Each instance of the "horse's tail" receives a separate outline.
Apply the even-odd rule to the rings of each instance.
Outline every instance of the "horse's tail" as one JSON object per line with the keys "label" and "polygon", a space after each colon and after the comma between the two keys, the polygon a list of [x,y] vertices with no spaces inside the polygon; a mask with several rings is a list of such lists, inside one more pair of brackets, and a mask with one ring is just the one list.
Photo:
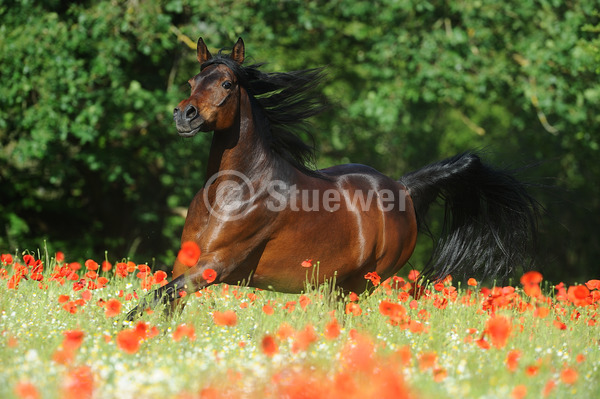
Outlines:
{"label": "horse's tail", "polygon": [[438,198],[444,200],[445,214],[440,237],[424,270],[424,274],[435,279],[439,279],[456,272],[475,272],[485,277],[501,275],[505,276],[519,266],[529,266],[535,246],[537,231],[537,219],[540,206],[526,191],[526,185],[518,181],[511,172],[497,170],[483,163],[477,154],[464,153],[432,164],[408,174],[400,179],[400,183],[406,186],[413,201],[419,229],[430,233],[424,218],[431,204]]}

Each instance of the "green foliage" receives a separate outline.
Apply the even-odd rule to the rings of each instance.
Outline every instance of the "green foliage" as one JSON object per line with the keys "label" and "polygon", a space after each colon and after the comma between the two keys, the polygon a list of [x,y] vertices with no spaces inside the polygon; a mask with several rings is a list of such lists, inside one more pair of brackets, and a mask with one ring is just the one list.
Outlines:
{"label": "green foliage", "polygon": [[[328,65],[330,78],[323,91],[335,106],[315,121],[315,135],[321,151],[319,167],[350,161],[368,164],[395,177],[441,158],[473,148],[486,148],[495,162],[506,167],[543,162],[528,175],[558,188],[535,192],[549,212],[544,218],[541,249],[549,278],[564,278],[563,269],[580,276],[597,274],[600,198],[598,153],[600,125],[600,20],[598,3],[579,0],[567,3],[554,1],[448,1],[386,0],[377,2],[354,0],[312,1],[165,0],[154,2],[117,2],[98,0],[76,3],[19,1],[16,5],[0,5],[0,73],[4,80],[0,89],[0,198],[1,247],[39,246],[42,237],[58,245],[97,256],[107,249],[117,257],[138,253],[169,265],[184,220],[173,209],[185,208],[204,180],[204,167],[210,141],[208,134],[186,142],[176,136],[170,116],[173,107],[186,96],[185,81],[198,72],[192,45],[201,34],[213,50],[232,45],[238,36],[243,36],[252,61],[269,61],[265,69],[279,71]],[[415,266],[421,265],[429,249],[426,245],[416,253]]]}

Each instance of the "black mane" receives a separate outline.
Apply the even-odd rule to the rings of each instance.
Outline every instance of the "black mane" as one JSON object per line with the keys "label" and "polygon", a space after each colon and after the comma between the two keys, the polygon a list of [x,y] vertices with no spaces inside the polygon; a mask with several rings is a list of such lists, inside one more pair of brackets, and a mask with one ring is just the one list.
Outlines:
{"label": "black mane", "polygon": [[[255,64],[244,67],[219,51],[219,54],[210,59],[201,65],[201,69],[216,64],[223,64],[230,68],[236,76],[240,85],[247,91],[253,105],[258,104],[263,114],[263,118],[255,118],[260,132],[264,137],[272,150],[305,174],[321,176],[319,172],[315,170],[315,153],[314,140],[310,130],[310,125],[307,119],[323,111],[326,107],[324,97],[314,90],[324,78],[323,68],[310,69],[281,73],[264,73],[258,69],[264,64]],[[306,136],[312,143],[307,144],[300,137]]]}

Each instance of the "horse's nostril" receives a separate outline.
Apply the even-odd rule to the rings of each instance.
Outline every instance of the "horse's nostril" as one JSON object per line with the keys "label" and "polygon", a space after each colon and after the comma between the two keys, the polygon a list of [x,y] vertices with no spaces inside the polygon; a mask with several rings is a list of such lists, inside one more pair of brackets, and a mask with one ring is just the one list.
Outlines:
{"label": "horse's nostril", "polygon": [[186,119],[190,120],[196,117],[197,115],[197,109],[192,105],[188,105],[188,106],[185,111],[185,115]]}

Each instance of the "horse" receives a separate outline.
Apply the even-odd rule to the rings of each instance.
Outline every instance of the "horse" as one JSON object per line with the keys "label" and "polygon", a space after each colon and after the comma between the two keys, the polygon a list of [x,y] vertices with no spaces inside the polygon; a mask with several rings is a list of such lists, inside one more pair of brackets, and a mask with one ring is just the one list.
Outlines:
{"label": "horse", "polygon": [[[509,273],[530,260],[537,229],[538,204],[512,171],[501,170],[484,163],[476,152],[465,152],[393,179],[368,166],[357,164],[345,164],[318,170],[314,167],[315,147],[301,138],[311,134],[307,119],[326,109],[326,101],[314,92],[326,74],[322,68],[279,73],[262,73],[262,64],[243,65],[246,47],[240,37],[231,50],[221,50],[213,57],[201,37],[196,44],[200,72],[189,80],[191,95],[178,104],[173,115],[178,135],[189,138],[200,132],[213,132],[207,167],[207,182],[190,203],[181,238],[182,243],[192,241],[202,252],[195,264],[187,265],[178,259],[174,261],[172,281],[148,294],[127,316],[131,321],[149,307],[176,301],[184,293],[192,293],[215,283],[238,284],[243,281],[250,287],[300,294],[306,287],[307,276],[310,270],[317,284],[333,278],[341,291],[361,293],[370,287],[364,276],[374,272],[383,279],[393,276],[411,258],[419,231],[428,231],[426,216],[429,206],[438,200],[444,201],[445,213],[441,233],[422,274],[438,280],[458,271],[478,272],[490,276]],[[214,280],[204,278],[207,270],[217,272]]]}

